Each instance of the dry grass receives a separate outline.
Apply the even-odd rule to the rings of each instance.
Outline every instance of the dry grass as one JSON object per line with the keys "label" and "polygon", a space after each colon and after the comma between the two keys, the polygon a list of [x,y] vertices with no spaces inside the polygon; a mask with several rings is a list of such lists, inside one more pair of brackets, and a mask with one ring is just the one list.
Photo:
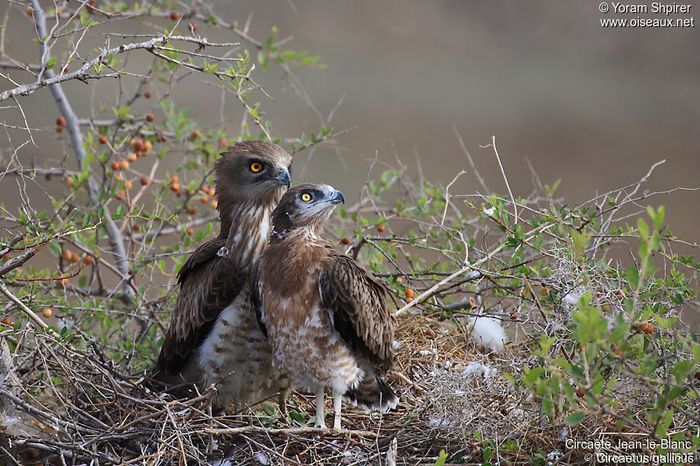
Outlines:
{"label": "dry grass", "polygon": [[[534,451],[557,450],[562,430],[547,423],[527,391],[509,382],[505,373],[517,374],[528,359],[528,344],[510,345],[502,355],[482,355],[454,321],[413,315],[401,317],[397,337],[401,344],[397,351],[397,364],[390,380],[402,396],[399,408],[383,415],[346,408],[343,433],[325,432],[279,418],[277,411],[265,403],[256,413],[212,415],[207,405],[211,391],[189,399],[176,399],[149,389],[143,378],[121,375],[96,344],[62,341],[59,337],[29,329],[22,334],[12,355],[5,347],[4,420],[4,452],[11,463],[81,464],[93,460],[100,464],[207,464],[226,457],[236,464],[384,464],[396,445],[396,464],[434,464],[441,449],[460,461],[481,463],[486,439],[514,439],[513,448],[496,454],[502,463],[528,463]],[[300,394],[292,398],[290,410],[313,414],[313,399]],[[474,362],[493,370],[492,374],[465,374],[465,369]]]}

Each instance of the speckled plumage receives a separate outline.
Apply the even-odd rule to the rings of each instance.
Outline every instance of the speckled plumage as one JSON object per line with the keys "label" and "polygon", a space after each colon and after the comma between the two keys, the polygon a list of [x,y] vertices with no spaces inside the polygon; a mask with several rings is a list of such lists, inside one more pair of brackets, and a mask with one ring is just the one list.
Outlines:
{"label": "speckled plumage", "polygon": [[[236,144],[216,165],[216,189],[223,228],[219,236],[203,244],[190,256],[178,275],[180,289],[156,368],[156,378],[170,383],[195,382],[203,389],[215,383],[218,395],[215,405],[223,407],[234,401],[237,408],[257,402],[289,387],[287,379],[272,367],[270,348],[256,321],[248,300],[250,274],[255,263],[268,242],[270,215],[286,188],[284,173],[288,184],[288,169],[292,159],[283,149],[272,144],[256,141]],[[244,173],[252,162],[264,163],[270,174]]]}
{"label": "speckled plumage", "polygon": [[[396,406],[398,399],[381,378],[391,368],[394,322],[385,305],[385,287],[355,260],[334,250],[332,246],[321,238],[320,233],[332,207],[322,209],[308,215],[295,217],[296,209],[304,208],[298,201],[299,194],[314,189],[314,185],[301,185],[288,191],[273,214],[273,235],[271,243],[261,256],[254,278],[255,284],[250,298],[273,349],[273,365],[289,374],[296,384],[317,394],[317,425],[324,426],[322,406],[324,389],[329,388],[334,397],[335,427],[340,427],[340,396],[345,396],[366,407],[385,409]],[[331,187],[322,187],[318,193],[333,192]]]}

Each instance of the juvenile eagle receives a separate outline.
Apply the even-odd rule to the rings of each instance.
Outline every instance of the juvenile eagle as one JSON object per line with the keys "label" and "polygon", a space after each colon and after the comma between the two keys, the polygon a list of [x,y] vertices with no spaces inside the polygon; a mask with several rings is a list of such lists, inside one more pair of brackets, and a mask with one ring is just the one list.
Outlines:
{"label": "juvenile eagle", "polygon": [[286,192],[272,216],[273,229],[270,244],[260,258],[253,281],[252,304],[273,350],[273,366],[288,373],[294,382],[316,394],[316,427],[325,427],[324,394],[327,387],[333,396],[334,428],[341,429],[341,401],[343,396],[368,408],[390,409],[397,405],[399,399],[381,377],[392,367],[394,323],[385,303],[385,287],[355,260],[338,252],[320,236],[323,228],[335,206],[344,201],[343,194],[327,185],[302,184]]}
{"label": "juvenile eagle", "polygon": [[[253,267],[268,242],[271,213],[290,184],[291,156],[279,146],[261,141],[235,143],[216,163],[215,172],[221,230],[219,236],[201,245],[188,259],[178,275],[180,289],[156,367],[156,378],[171,383],[197,383],[202,389],[216,383],[218,396],[214,404],[221,409],[233,401],[237,410],[268,397],[279,391],[286,397],[287,380],[272,368],[270,348],[258,325],[248,300],[249,280]],[[286,409],[282,398],[281,409]]]}

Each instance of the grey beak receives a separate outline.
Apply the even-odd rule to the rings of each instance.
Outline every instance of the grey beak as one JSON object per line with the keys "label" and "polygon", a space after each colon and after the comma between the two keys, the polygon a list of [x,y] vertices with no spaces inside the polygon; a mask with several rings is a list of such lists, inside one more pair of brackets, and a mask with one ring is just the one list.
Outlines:
{"label": "grey beak", "polygon": [[336,204],[344,203],[345,201],[344,197],[341,191],[336,190],[331,194],[330,201],[331,203]]}
{"label": "grey beak", "polygon": [[287,169],[281,169],[277,174],[272,177],[272,179],[276,181],[280,184],[285,186],[289,188],[291,184],[291,178],[289,173]]}

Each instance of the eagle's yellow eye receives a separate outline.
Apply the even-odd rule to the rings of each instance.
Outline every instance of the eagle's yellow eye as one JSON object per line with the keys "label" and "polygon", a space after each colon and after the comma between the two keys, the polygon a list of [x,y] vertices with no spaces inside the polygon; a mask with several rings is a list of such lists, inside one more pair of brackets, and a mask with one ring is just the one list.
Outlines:
{"label": "eagle's yellow eye", "polygon": [[261,163],[257,162],[252,162],[254,163],[251,163],[249,169],[250,167],[251,172],[256,173],[258,173],[262,171],[263,170],[263,166]]}
{"label": "eagle's yellow eye", "polygon": [[301,194],[300,199],[305,202],[310,202],[312,199],[312,195],[306,192]]}

